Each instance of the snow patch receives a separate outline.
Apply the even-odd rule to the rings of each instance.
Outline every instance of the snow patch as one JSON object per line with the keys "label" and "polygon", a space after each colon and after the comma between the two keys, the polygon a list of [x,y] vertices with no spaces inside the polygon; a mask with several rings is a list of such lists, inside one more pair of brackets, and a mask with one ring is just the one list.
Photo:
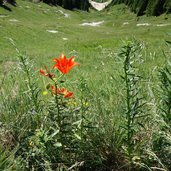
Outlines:
{"label": "snow patch", "polygon": [[140,23],[135,26],[148,26],[152,24],[147,23]]}
{"label": "snow patch", "polygon": [[64,17],[67,17],[65,18],[69,17],[69,14],[65,13],[61,10],[59,10],[60,13],[64,15]]}
{"label": "snow patch", "polygon": [[83,23],[79,25],[86,26],[91,26],[95,27],[100,25],[101,24],[105,22],[103,21],[98,21],[100,22],[95,22]]}
{"label": "snow patch", "polygon": [[171,24],[158,24],[155,26],[161,27],[171,25]]}
{"label": "snow patch", "polygon": [[16,19],[11,19],[8,21],[13,22],[20,22]]}
{"label": "snow patch", "polygon": [[46,30],[47,32],[52,33],[58,33],[58,31],[56,30]]}
{"label": "snow patch", "polygon": [[106,8],[106,6],[108,6],[112,1],[112,0],[102,3],[95,2],[91,0],[89,0],[89,1],[92,6],[93,7],[97,10],[100,11]]}
{"label": "snow patch", "polygon": [[130,23],[128,22],[124,22],[123,25],[128,25]]}
{"label": "snow patch", "polygon": [[64,40],[68,40],[68,38],[61,38]]}
{"label": "snow patch", "polygon": [[[170,23],[166,23],[168,24],[158,24],[152,26],[162,27],[166,26],[171,25]],[[146,23],[140,23],[135,26],[150,26],[152,24]]]}
{"label": "snow patch", "polygon": [[7,15],[0,14],[0,18],[4,18],[9,16]]}

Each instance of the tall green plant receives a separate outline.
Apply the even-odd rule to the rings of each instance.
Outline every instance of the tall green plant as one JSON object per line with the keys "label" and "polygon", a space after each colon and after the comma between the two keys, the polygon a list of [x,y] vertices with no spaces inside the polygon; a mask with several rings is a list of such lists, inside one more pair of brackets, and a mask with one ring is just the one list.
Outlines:
{"label": "tall green plant", "polygon": [[[152,148],[156,156],[160,160],[159,164],[162,168],[170,170],[171,168],[171,164],[170,166],[171,160],[171,76],[170,63],[168,60],[166,62],[166,66],[160,69],[159,72],[159,78],[160,82],[159,82],[157,91],[158,97],[158,104],[156,104],[156,106],[158,110],[158,115],[159,117],[157,121],[158,123],[157,131],[154,132],[152,142],[153,145]],[[168,59],[170,56],[171,49],[170,49],[166,52],[164,52],[165,57]],[[169,40],[168,42],[167,41],[168,45],[170,44]],[[170,48],[171,47],[171,46],[167,46]]]}
{"label": "tall green plant", "polygon": [[136,134],[140,131],[140,129],[143,124],[140,119],[141,118],[145,117],[143,110],[142,110],[144,105],[143,98],[142,94],[141,93],[140,83],[141,77],[138,73],[138,69],[136,65],[138,62],[139,64],[141,60],[139,52],[141,48],[141,44],[137,42],[127,42],[122,48],[120,54],[119,52],[119,57],[123,59],[124,59],[123,67],[124,73],[122,77],[124,81],[125,85],[125,90],[126,94],[125,99],[126,104],[125,109],[125,123],[124,127],[126,131],[126,137],[125,142],[126,140],[127,149],[126,149],[130,162],[132,161],[134,154],[135,153],[137,149],[136,148],[137,145],[135,141]]}
{"label": "tall green plant", "polygon": [[161,108],[162,110],[162,116],[164,120],[168,125],[171,129],[171,72],[168,67],[166,67],[162,69],[161,68],[160,73],[161,86],[162,94],[161,93],[162,103]]}
{"label": "tall green plant", "polygon": [[[161,114],[163,119],[167,125],[171,128],[171,72],[170,67],[171,65],[169,61],[167,59],[167,63],[166,66],[159,71],[160,75],[159,74],[160,82],[160,90],[161,106],[160,104]],[[170,57],[171,51],[171,42],[167,41],[168,49],[170,49],[166,52],[164,52],[166,59]]]}

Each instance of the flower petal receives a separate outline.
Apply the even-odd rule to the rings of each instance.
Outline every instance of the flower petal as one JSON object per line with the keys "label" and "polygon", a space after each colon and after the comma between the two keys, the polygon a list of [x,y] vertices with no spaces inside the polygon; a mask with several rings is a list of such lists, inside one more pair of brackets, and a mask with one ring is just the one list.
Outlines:
{"label": "flower petal", "polygon": [[73,55],[70,59],[67,59],[65,55],[63,54],[62,53],[58,59],[56,59],[56,58],[52,60],[57,63],[52,67],[55,69],[57,69],[64,74],[66,74],[75,66],[79,65],[79,63],[74,62],[75,59]]}
{"label": "flower petal", "polygon": [[45,73],[43,69],[41,68],[39,71],[41,75],[45,76]]}

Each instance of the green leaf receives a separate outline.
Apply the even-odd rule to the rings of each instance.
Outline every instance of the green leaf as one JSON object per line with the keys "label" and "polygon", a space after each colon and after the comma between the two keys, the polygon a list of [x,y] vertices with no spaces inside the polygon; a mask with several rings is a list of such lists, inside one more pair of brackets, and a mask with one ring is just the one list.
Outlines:
{"label": "green leaf", "polygon": [[81,122],[82,124],[82,119],[81,119],[77,121],[72,124],[72,125],[76,125],[80,126]]}
{"label": "green leaf", "polygon": [[171,36],[171,32],[167,32],[167,35]]}
{"label": "green leaf", "polygon": [[77,134],[75,132],[74,136],[78,139],[81,140],[81,137]]}
{"label": "green leaf", "polygon": [[56,147],[62,147],[62,143],[58,142],[53,145]]}
{"label": "green leaf", "polygon": [[167,41],[166,39],[166,43],[171,44],[171,41]]}
{"label": "green leaf", "polygon": [[49,136],[52,138],[57,134],[59,133],[59,130],[57,130],[52,134]]}
{"label": "green leaf", "polygon": [[50,88],[50,84],[49,82],[46,86],[46,89],[49,90]]}

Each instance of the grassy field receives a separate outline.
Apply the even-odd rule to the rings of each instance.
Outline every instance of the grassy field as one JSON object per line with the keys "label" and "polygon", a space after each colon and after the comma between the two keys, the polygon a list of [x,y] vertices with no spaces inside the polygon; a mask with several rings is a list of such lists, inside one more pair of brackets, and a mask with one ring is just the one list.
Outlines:
{"label": "grassy field", "polygon": [[[171,156],[171,137],[169,124],[170,118],[169,113],[162,116],[163,106],[170,109],[170,92],[171,85],[169,81],[171,77],[170,72],[166,70],[158,71],[167,65],[170,58],[170,48],[165,41],[171,41],[171,15],[164,14],[158,17],[137,17],[123,5],[117,5],[100,12],[90,9],[90,12],[77,11],[69,11],[59,7],[53,7],[42,3],[36,4],[25,1],[17,1],[17,7],[7,5],[12,11],[0,8],[0,46],[1,96],[2,103],[0,103],[1,111],[0,115],[2,127],[0,132],[2,145],[0,152],[0,170],[26,170],[53,170],[62,168],[65,170],[80,167],[84,170],[150,170],[169,170],[171,160],[165,160]],[[65,124],[62,118],[56,121],[63,124],[54,125],[53,110],[59,114],[60,112],[52,108],[50,95],[43,96],[42,92],[46,90],[47,80],[42,78],[38,72],[40,68],[46,65],[49,69],[54,64],[52,58],[59,57],[62,52],[68,57],[74,55],[79,65],[65,77],[65,86],[74,91],[75,100],[69,110],[72,115],[72,121],[73,130],[69,139],[70,144],[66,144],[66,139],[59,134],[58,139],[60,143],[53,139],[59,133],[53,131]],[[17,48],[23,54],[27,55],[34,65],[32,69],[30,64],[26,65],[28,61],[22,57],[18,58]],[[69,147],[75,143],[76,152],[64,150],[65,146]],[[15,68],[20,62],[23,67],[23,73]],[[12,137],[11,141],[6,143],[10,146],[4,153],[5,142]],[[56,102],[58,110],[60,106],[65,112],[63,104]],[[85,123],[96,130],[84,128]],[[48,146],[60,148],[59,153],[54,153],[56,149]],[[136,70],[129,69],[135,62]],[[34,112],[38,113],[40,117],[31,116]],[[139,117],[139,108],[143,111],[143,115]],[[138,116],[138,121],[133,117],[135,112]],[[138,93],[132,94],[132,87]],[[144,79],[138,80],[140,74]],[[165,103],[166,96],[169,103]],[[134,50],[140,48],[141,52]],[[86,163],[79,166],[82,161]],[[136,59],[141,59],[139,64]],[[158,95],[163,91],[163,96]],[[161,149],[162,144],[166,149]],[[41,94],[38,98],[36,93]],[[17,165],[11,164],[10,160]],[[164,141],[167,136],[170,138]],[[129,48],[131,57],[129,58]],[[57,101],[62,99],[52,99]],[[161,79],[158,77],[163,74]],[[49,115],[53,118],[48,119]],[[14,42],[15,46],[10,43]],[[8,152],[12,149],[12,153]]]}
{"label": "grassy field", "polygon": [[[165,46],[165,40],[170,40],[171,25],[171,17],[163,15],[159,17],[141,17],[137,18],[134,14],[128,11],[125,6],[116,6],[109,10],[102,12],[96,12],[90,9],[90,13],[78,11],[70,12],[72,11],[67,11],[59,7],[51,7],[44,4],[34,4],[19,0],[18,7],[11,7],[13,12],[9,12],[1,8],[0,27],[0,49],[2,67],[6,61],[16,61],[16,53],[15,49],[11,44],[9,40],[11,38],[14,40],[16,45],[19,50],[26,53],[36,63],[38,68],[43,64],[44,64],[51,58],[59,56],[63,52],[67,55],[77,55],[81,64],[81,74],[83,75],[87,74],[87,78],[92,78],[97,77],[97,82],[104,73],[104,77],[106,77],[106,73],[115,70],[113,65],[109,65],[113,62],[114,54],[111,58],[106,56],[108,55],[117,53],[118,48],[122,45],[122,41],[133,38],[143,42],[146,47],[146,54],[152,54],[156,53],[155,57],[147,55],[144,58],[148,70],[157,66],[162,66],[163,62],[162,50]],[[87,26],[81,26],[82,23],[100,22],[101,20],[103,23],[97,27]],[[106,65],[104,67],[105,73],[98,69],[95,73],[94,67],[95,63],[97,68],[100,67],[102,62]],[[58,32],[56,33],[51,33],[46,30],[53,30]],[[151,24],[149,26],[143,25],[143,23]],[[137,24],[141,24],[138,27]]]}
{"label": "grassy field", "polygon": [[[83,60],[88,58],[88,60],[94,59],[94,54],[96,54],[96,58],[98,58],[97,52],[99,52],[98,48],[101,47],[110,50],[116,50],[122,44],[122,40],[134,38],[144,42],[150,50],[158,50],[164,46],[164,41],[170,39],[170,25],[171,21],[170,16],[163,15],[159,17],[141,17],[137,18],[134,14],[130,13],[124,6],[117,6],[107,11],[99,12],[90,11],[90,13],[77,11],[71,12],[58,7],[51,7],[44,4],[34,4],[19,0],[18,7],[11,7],[13,12],[9,12],[1,8],[0,27],[1,35],[0,39],[1,55],[1,61],[9,60],[15,60],[15,50],[8,41],[8,38],[12,38],[15,42],[17,47],[22,51],[26,52],[30,57],[35,59],[39,63],[39,59],[41,56],[41,61],[45,60],[49,57],[58,56],[61,52],[65,52],[67,54],[74,50],[78,52],[79,57]],[[80,24],[87,22],[98,22],[101,21],[105,21],[101,25],[96,27],[88,26],[81,26]],[[59,31],[56,33],[50,33],[46,30],[54,30]],[[138,25],[136,24],[146,23],[151,24],[148,26]],[[64,13],[68,14],[68,18]],[[166,24],[166,26],[162,26],[162,24]],[[91,58],[89,53],[92,53]],[[65,40],[66,37],[69,40]]]}

